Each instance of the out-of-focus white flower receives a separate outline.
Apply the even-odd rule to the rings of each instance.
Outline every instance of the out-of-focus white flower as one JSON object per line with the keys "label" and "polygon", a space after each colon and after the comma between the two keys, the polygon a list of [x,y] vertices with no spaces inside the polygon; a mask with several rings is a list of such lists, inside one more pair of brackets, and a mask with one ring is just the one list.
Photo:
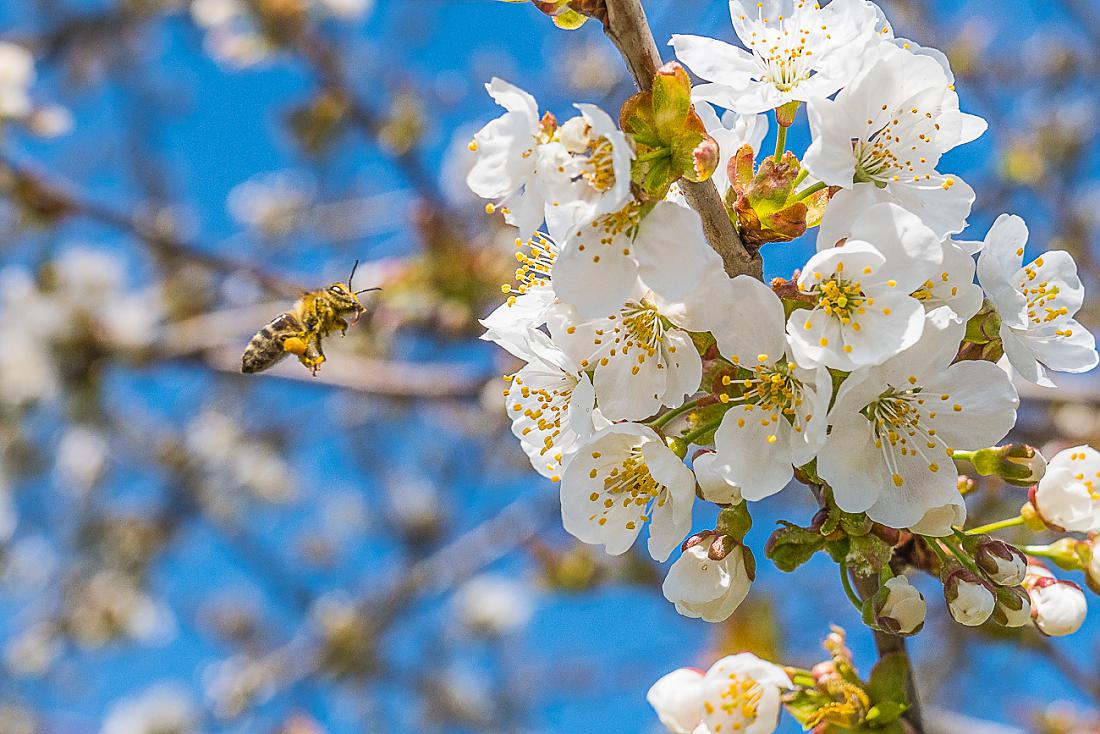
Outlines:
{"label": "out-of-focus white flower", "polygon": [[[809,103],[808,112],[813,139],[803,159],[804,166],[820,181],[844,188],[831,200],[829,208],[845,209],[848,198],[859,197],[863,207],[889,200],[916,214],[939,238],[962,230],[975,197],[972,189],[958,177],[939,173],[936,168],[943,153],[980,136],[986,128],[985,120],[959,112],[959,99],[939,62],[883,42],[868,54],[878,54],[878,58],[833,100],[819,98]],[[823,227],[828,226],[828,209]]]}
{"label": "out-of-focus white flower", "polygon": [[321,6],[334,16],[343,20],[357,20],[362,18],[368,14],[373,6],[375,0],[318,0]]}
{"label": "out-of-focus white flower", "polygon": [[[739,402],[725,414],[715,436],[716,457],[708,468],[741,489],[740,495],[748,500],[759,500],[781,490],[792,479],[794,466],[802,466],[811,460],[825,440],[826,414],[831,394],[831,377],[824,368],[803,369],[793,362],[786,329],[782,301],[766,285],[748,276],[738,276],[727,285],[728,300],[715,301],[711,307],[720,312],[753,314],[752,318],[736,323],[728,319],[714,326],[713,332],[721,354],[741,370],[738,374],[724,380]],[[723,400],[730,400],[728,393],[719,393]]]}
{"label": "out-of-focus white flower", "polygon": [[83,495],[96,484],[104,472],[108,456],[108,442],[101,432],[89,426],[81,425],[73,425],[66,430],[58,443],[55,455],[54,471],[57,481],[69,492],[76,495]]}
{"label": "out-of-focus white flower", "polygon": [[777,726],[781,705],[781,692],[794,687],[783,669],[750,653],[741,653],[718,660],[706,673],[703,684],[703,721],[710,732],[740,732],[744,734],[771,734]]}
{"label": "out-of-focus white flower", "polygon": [[57,551],[46,537],[39,535],[28,535],[12,542],[0,568],[0,578],[6,589],[15,593],[35,593],[45,588],[52,580],[59,564]]}
{"label": "out-of-focus white flower", "polygon": [[59,105],[47,105],[33,110],[27,120],[27,124],[33,133],[44,138],[53,138],[65,135],[73,129],[73,120],[72,113],[66,108]]}
{"label": "out-of-focus white flower", "polygon": [[1100,360],[1096,350],[1094,336],[1073,318],[1082,305],[1084,292],[1073,257],[1065,251],[1046,252],[1028,265],[1023,265],[1023,257],[1028,236],[1027,224],[1018,216],[1000,215],[987,235],[977,265],[979,282],[993,304],[1000,319],[1000,335],[1006,357],[1016,372],[1029,381],[1047,386],[1054,386],[1047,375],[1047,369],[1076,373],[1091,370]]}
{"label": "out-of-focus white flower", "polygon": [[583,446],[564,472],[561,487],[562,518],[565,529],[584,543],[604,545],[608,555],[620,555],[630,549],[645,523],[650,523],[649,552],[656,561],[664,561],[690,530],[695,483],[693,474],[650,427],[632,423],[619,423],[602,430]]}
{"label": "out-of-focus white flower", "polygon": [[994,611],[996,600],[992,589],[977,575],[967,569],[959,569],[949,574],[944,583],[944,591],[950,613],[955,621],[966,626],[978,626],[987,621]]}
{"label": "out-of-focus white flower", "polygon": [[248,11],[241,0],[192,0],[190,8],[191,16],[195,23],[205,28],[210,28],[225,25]]}
{"label": "out-of-focus white flower", "polygon": [[4,348],[0,352],[0,402],[18,406],[38,401],[51,400],[59,391],[59,378],[56,365],[48,345],[42,342],[40,335],[24,331],[18,327],[10,330],[5,336]]}
{"label": "out-of-focus white flower", "polygon": [[70,595],[69,613],[67,619],[68,628],[73,637],[84,646],[93,648],[102,646],[121,636],[137,641],[152,644],[166,642],[175,632],[175,620],[168,608],[155,601],[128,576],[114,570],[104,569],[77,583]]}
{"label": "out-of-focus white flower", "polygon": [[199,716],[194,702],[184,686],[173,683],[158,683],[136,696],[121,700],[110,709],[100,730],[100,734],[189,734],[197,731]]}
{"label": "out-of-focus white flower", "polygon": [[876,12],[873,4],[855,0],[835,0],[822,8],[819,3],[802,0],[770,0],[759,2],[731,0],[730,10],[734,28],[740,40],[749,51],[706,37],[674,34],[670,42],[680,60],[697,75],[710,83],[696,86],[692,95],[726,108],[744,113],[757,113],[776,108],[790,101],[805,101],[827,97],[849,82],[858,71],[867,46],[875,41]]}
{"label": "out-of-focus white flower", "polygon": [[386,485],[389,510],[394,521],[405,533],[413,535],[436,529],[443,519],[441,507],[442,501],[438,486],[427,477],[417,474],[403,474],[396,477]]}
{"label": "out-of-focus white flower", "polygon": [[35,72],[33,55],[26,48],[10,42],[0,41],[0,117],[15,118],[22,118],[29,114],[32,108],[28,90],[35,80]]}
{"label": "out-of-focus white flower", "polygon": [[680,668],[665,675],[656,681],[649,689],[646,698],[657,714],[662,724],[673,734],[691,734],[702,722],[703,709],[702,688],[705,673],[693,668]]}
{"label": "out-of-focus white flower", "polygon": [[1034,493],[1034,504],[1039,514],[1046,522],[1070,532],[1091,532],[1100,530],[1100,453],[1085,444],[1061,451],[1049,461],[1046,472],[1038,484]]}
{"label": "out-of-focus white flower", "polygon": [[468,629],[476,633],[493,636],[507,633],[524,626],[532,615],[534,607],[530,589],[526,584],[502,576],[485,574],[473,578],[463,584],[455,594],[454,603],[459,621]]}
{"label": "out-of-focus white flower", "polygon": [[1062,636],[1072,634],[1082,626],[1087,613],[1087,601],[1081,588],[1071,581],[1055,578],[1051,575],[1029,575],[1023,584],[1031,599],[1031,614],[1037,628],[1043,633],[1050,636]]}
{"label": "out-of-focus white flower", "polygon": [[278,672],[265,661],[254,659],[244,655],[238,655],[209,665],[202,671],[202,681],[206,697],[217,715],[224,718],[236,717],[251,707],[267,702],[274,693]]}
{"label": "out-of-focus white flower", "polygon": [[967,361],[952,364],[964,329],[944,308],[929,315],[919,342],[881,365],[852,373],[841,387],[829,415],[831,431],[818,455],[817,471],[833,487],[836,503],[847,512],[866,512],[871,519],[898,529],[920,522],[930,510],[949,504],[958,497],[957,470],[950,454],[955,450],[970,450],[994,445],[1014,426],[1018,397],[1006,374],[991,362]]}
{"label": "out-of-focus white flower", "polygon": [[677,612],[686,617],[703,619],[708,622],[721,622],[732,614],[748,594],[753,579],[746,566],[744,550],[740,545],[719,561],[708,557],[709,543],[703,542],[687,548],[670,569],[661,588],[665,598],[674,603]]}
{"label": "out-of-focus white flower", "polygon": [[914,634],[924,625],[927,609],[927,604],[922,594],[903,576],[894,576],[885,582],[886,595],[881,604],[876,610],[876,622],[883,628],[901,635]]}
{"label": "out-of-focus white flower", "polygon": [[61,654],[63,647],[62,641],[54,625],[47,622],[38,622],[7,642],[4,651],[4,660],[6,668],[17,676],[34,677],[44,674]]}
{"label": "out-of-focus white flower", "polygon": [[303,220],[315,202],[316,188],[312,180],[302,173],[295,171],[281,171],[257,175],[237,185],[228,194],[227,205],[230,213],[239,224],[246,226],[267,237],[279,237],[286,236],[302,226]]}

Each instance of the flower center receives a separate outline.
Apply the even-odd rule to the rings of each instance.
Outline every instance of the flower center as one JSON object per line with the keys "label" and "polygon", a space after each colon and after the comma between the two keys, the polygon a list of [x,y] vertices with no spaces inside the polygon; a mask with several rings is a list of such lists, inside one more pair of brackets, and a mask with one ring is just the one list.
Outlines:
{"label": "flower center", "polygon": [[[577,381],[563,374],[561,381],[553,386],[532,386],[525,383],[521,373],[504,376],[505,381],[511,385],[502,392],[507,399],[518,391],[523,401],[517,399],[509,404],[513,419],[523,416],[532,422],[521,429],[522,438],[527,439],[533,433],[541,434],[541,445],[538,449],[539,456],[550,456],[546,466],[548,470],[555,471],[560,468],[562,453],[556,446],[556,442],[562,432],[562,419],[567,413],[569,403]],[[537,443],[537,437],[531,437],[533,443]],[[555,475],[552,481],[559,481]]]}
{"label": "flower center", "polygon": [[[720,694],[720,702],[718,707],[733,719],[732,731],[737,731],[744,725],[755,721],[764,690],[762,686],[751,676],[734,673],[729,673],[729,685]],[[712,714],[714,706],[709,702],[705,702],[704,707],[707,712]]]}
{"label": "flower center", "polygon": [[613,144],[605,137],[600,137],[592,146],[587,158],[587,166],[582,173],[583,177],[593,189],[601,193],[611,189],[614,185],[616,180],[613,153]]}
{"label": "flower center", "polygon": [[[502,293],[511,294],[507,301],[508,305],[514,305],[517,293],[522,295],[534,288],[550,285],[551,270],[559,251],[557,244],[543,233],[538,232],[527,243],[517,238],[516,245],[519,250],[514,254],[520,265],[515,272],[515,279],[519,285],[505,284],[501,286]],[[528,250],[527,254],[521,249],[526,246]]]}
{"label": "flower center", "polygon": [[898,457],[920,457],[926,461],[929,472],[938,472],[940,467],[936,460],[937,456],[927,453],[944,451],[949,458],[954,451],[945,445],[931,425],[937,414],[937,409],[963,412],[963,406],[957,403],[950,403],[952,395],[947,392],[936,397],[926,395],[921,386],[917,385],[918,378],[912,374],[908,378],[911,387],[903,388],[891,387],[861,411],[872,424],[875,436],[875,446],[881,451],[896,487],[903,487],[906,481],[899,468]]}
{"label": "flower center", "polygon": [[[607,523],[609,514],[618,506],[625,510],[633,507],[638,508],[639,515],[625,521],[624,525],[629,531],[650,520],[644,509],[655,499],[658,506],[663,506],[667,500],[664,485],[659,484],[653,477],[646,464],[640,446],[635,446],[620,463],[611,467],[602,481],[603,491],[590,493],[589,500],[599,506],[600,510],[589,517],[602,526]],[[601,470],[594,467],[589,474],[590,479],[597,479]],[[593,452],[592,456],[597,460],[600,456],[599,452]]]}
{"label": "flower center", "polygon": [[[1030,265],[1023,268],[1024,275],[1019,285],[1020,290],[1026,298],[1028,318],[1035,325],[1040,325],[1052,322],[1061,317],[1068,315],[1068,308],[1057,303],[1060,292],[1059,286],[1045,281],[1036,282],[1039,274],[1038,268],[1042,267],[1044,263],[1043,258],[1039,257]],[[1072,335],[1072,329],[1055,331],[1060,336],[1068,336]]]}
{"label": "flower center", "polygon": [[[738,385],[741,389],[741,398],[744,402],[746,412],[761,411],[761,422],[763,426],[777,425],[781,416],[791,424],[795,432],[801,432],[804,428],[798,417],[797,410],[803,403],[804,386],[793,374],[796,366],[793,362],[771,363],[768,355],[760,353],[757,357],[759,363],[751,368],[742,367],[742,374],[751,374],[743,379],[734,379],[729,376],[723,376],[722,385]],[[727,402],[731,399],[729,393],[719,393],[721,402]],[[768,443],[776,443],[779,435],[772,433],[767,438]],[[746,418],[742,417],[737,420],[742,427]]]}
{"label": "flower center", "polygon": [[[597,231],[598,242],[595,244],[611,247],[622,247],[622,256],[631,256],[631,245],[637,233],[640,222],[641,205],[633,199],[619,211],[601,216],[593,220],[589,226]],[[601,259],[600,247],[591,247],[596,251],[591,256],[594,263],[599,263]],[[589,244],[582,240],[577,245],[578,252],[584,252],[589,250]],[[585,233],[581,230],[576,230],[577,238],[583,238]]]}
{"label": "flower center", "polygon": [[850,322],[853,313],[860,315],[865,313],[864,303],[870,301],[862,291],[860,282],[847,280],[839,274],[818,284],[816,291],[819,303],[826,314],[840,319],[842,323],[846,324]]}
{"label": "flower center", "polygon": [[[935,120],[934,111],[924,109],[917,103],[907,109],[895,109],[887,121],[868,119],[867,124],[870,131],[865,138],[852,140],[856,167],[855,182],[875,182],[881,185],[900,182],[921,183],[937,179],[946,190],[955,184],[951,176],[941,179],[935,171],[935,162],[938,158],[932,143],[940,126]],[[884,104],[881,112],[886,113],[889,107]]]}

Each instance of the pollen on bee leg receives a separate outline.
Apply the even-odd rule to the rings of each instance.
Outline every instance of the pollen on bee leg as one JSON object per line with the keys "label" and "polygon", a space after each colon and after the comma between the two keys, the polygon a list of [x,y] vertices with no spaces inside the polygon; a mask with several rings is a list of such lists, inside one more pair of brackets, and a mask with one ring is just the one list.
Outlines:
{"label": "pollen on bee leg", "polygon": [[305,354],[309,344],[303,339],[299,337],[290,337],[283,342],[283,350],[288,353],[299,355]]}

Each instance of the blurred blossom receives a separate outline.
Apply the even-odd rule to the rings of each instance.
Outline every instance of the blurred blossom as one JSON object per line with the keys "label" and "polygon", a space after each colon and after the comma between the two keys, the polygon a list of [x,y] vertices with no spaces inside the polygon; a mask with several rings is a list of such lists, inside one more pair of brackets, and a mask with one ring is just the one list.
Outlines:
{"label": "blurred blossom", "polygon": [[473,668],[469,666],[452,665],[443,669],[433,683],[437,688],[436,702],[443,711],[434,712],[444,718],[451,718],[474,724],[486,724],[492,720],[495,707],[494,686],[483,668]]}
{"label": "blurred blossom", "polygon": [[130,576],[106,568],[76,582],[70,591],[66,611],[66,629],[78,643],[85,647],[100,647],[119,638],[128,638],[134,641],[148,643],[165,643],[175,634],[175,621],[168,609],[161,606],[139,588]]}
{"label": "blurred blossom", "polygon": [[203,671],[202,678],[205,694],[216,714],[222,718],[234,718],[252,707],[267,702],[275,692],[276,674],[265,662],[242,655],[238,655],[223,661],[210,664]]}
{"label": "blurred blossom", "polygon": [[240,489],[263,501],[275,503],[290,501],[293,497],[292,473],[285,460],[273,446],[245,435],[234,421],[222,413],[212,410],[205,410],[193,419],[186,429],[184,444],[201,470],[204,491],[216,502],[228,502],[231,498],[223,496],[227,490]]}
{"label": "blurred blossom", "polygon": [[44,137],[53,137],[68,131],[71,126],[71,119],[67,110],[55,105],[36,108],[31,98],[30,89],[36,79],[34,58],[30,51],[20,45],[0,40],[0,118],[25,122],[32,133]]}
{"label": "blurred blossom", "polygon": [[362,495],[352,490],[337,490],[324,494],[320,499],[320,509],[322,533],[325,537],[337,542],[350,541],[360,536],[370,526],[370,510],[366,501]]}
{"label": "blurred blossom", "polygon": [[53,577],[58,565],[58,554],[45,536],[33,535],[18,540],[12,543],[0,564],[0,581],[7,590],[19,593],[33,593],[44,589]]}
{"label": "blurred blossom", "polygon": [[565,65],[565,76],[571,86],[577,91],[597,95],[610,93],[619,82],[623,80],[623,66],[612,46],[602,41],[591,43],[573,49],[568,53],[562,55]]}
{"label": "blurred blossom", "polygon": [[471,190],[466,182],[467,177],[477,159],[476,154],[468,149],[477,127],[468,124],[456,129],[443,155],[440,183],[441,189],[449,202],[457,209],[479,214],[483,208],[477,204],[481,201]]}
{"label": "blurred blossom", "polygon": [[239,184],[232,189],[227,200],[228,211],[238,223],[251,229],[265,237],[276,238],[286,236],[300,227],[303,219],[313,205],[316,194],[316,186],[309,177],[297,171],[282,171],[257,175]]}
{"label": "blurred blossom", "polygon": [[394,523],[409,536],[428,536],[436,534],[444,521],[440,506],[441,502],[438,487],[426,477],[412,474],[398,476],[386,484],[389,509]]}
{"label": "blurred blossom", "polygon": [[320,666],[329,675],[340,677],[354,676],[363,677],[375,669],[376,660],[377,631],[368,615],[346,594],[336,592],[324,596],[317,600],[309,611],[320,637]]}
{"label": "blurred blossom", "polygon": [[247,5],[243,0],[192,0],[190,8],[193,22],[207,33],[204,38],[204,48],[213,59],[236,68],[245,68],[263,61],[271,53],[271,46],[260,34],[255,26]]}
{"label": "blurred blossom", "polygon": [[0,734],[35,734],[40,731],[32,714],[26,709],[13,705],[0,705]]}
{"label": "blurred blossom", "polygon": [[100,734],[190,734],[197,731],[199,714],[191,697],[182,685],[173,683],[158,683],[136,696],[119,701],[109,711],[100,730]]}
{"label": "blurred blossom", "polygon": [[59,137],[67,134],[73,129],[73,118],[71,112],[66,108],[56,105],[49,105],[33,111],[28,119],[28,125],[32,132],[40,137],[49,138]]}
{"label": "blurred blossom", "polygon": [[362,18],[368,14],[373,6],[375,0],[319,0],[319,4],[330,13],[334,16],[343,20],[357,20]]}
{"label": "blurred blossom", "polygon": [[503,576],[486,574],[471,579],[462,585],[455,595],[454,602],[457,618],[464,627],[477,634],[492,636],[504,634],[522,627],[528,622],[533,612],[534,603],[530,586]]}
{"label": "blurred blossom", "polygon": [[73,425],[66,430],[58,443],[55,455],[54,471],[55,479],[64,491],[77,496],[87,493],[101,478],[106,467],[108,446],[107,441],[100,431],[90,426],[82,425]]}
{"label": "blurred blossom", "polygon": [[16,676],[35,677],[43,675],[60,655],[62,651],[62,643],[53,624],[46,622],[38,622],[8,641],[4,650],[4,659],[7,669]]}
{"label": "blurred blossom", "polygon": [[1091,404],[1070,402],[1055,407],[1052,411],[1052,419],[1056,428],[1069,439],[1083,440],[1095,435],[1100,427],[1100,413]]}

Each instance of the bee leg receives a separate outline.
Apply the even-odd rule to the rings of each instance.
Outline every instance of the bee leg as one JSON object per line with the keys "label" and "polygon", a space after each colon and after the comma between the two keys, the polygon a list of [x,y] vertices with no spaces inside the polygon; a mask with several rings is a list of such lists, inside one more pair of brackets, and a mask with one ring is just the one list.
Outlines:
{"label": "bee leg", "polygon": [[318,371],[321,365],[326,359],[321,346],[321,340],[320,336],[316,336],[308,342],[306,353],[299,358],[301,362],[311,369],[313,377],[316,377]]}
{"label": "bee leg", "polygon": [[347,321],[341,318],[337,318],[333,321],[335,326],[340,329],[342,336],[346,336],[346,333],[349,327],[349,325]]}

